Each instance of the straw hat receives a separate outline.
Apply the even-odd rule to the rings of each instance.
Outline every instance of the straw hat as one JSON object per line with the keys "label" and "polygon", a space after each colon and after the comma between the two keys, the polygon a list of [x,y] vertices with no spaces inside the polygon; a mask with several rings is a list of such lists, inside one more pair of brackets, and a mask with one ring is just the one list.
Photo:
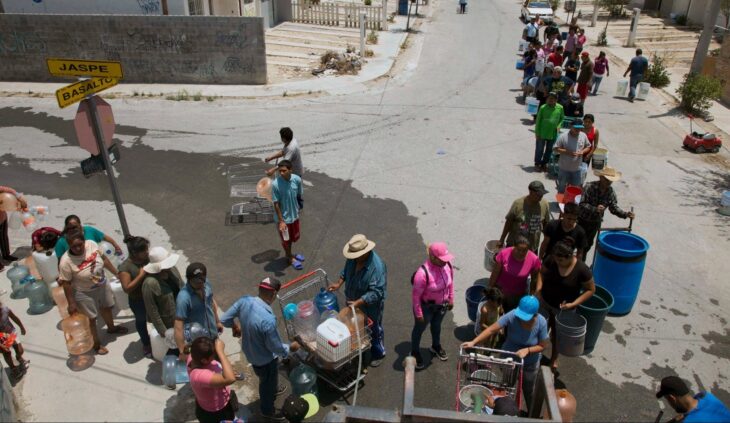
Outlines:
{"label": "straw hat", "polygon": [[162,247],[154,247],[149,250],[149,263],[143,267],[145,272],[153,274],[159,273],[163,270],[172,268],[177,262],[179,258],[179,254],[172,254]]}
{"label": "straw hat", "polygon": [[594,174],[599,177],[603,176],[610,181],[615,182],[621,179],[622,173],[613,168],[609,166],[605,166],[602,170],[594,170]]}
{"label": "straw hat", "polygon": [[353,236],[343,248],[343,255],[348,259],[355,259],[362,256],[367,253],[374,249],[375,243],[367,239],[365,235],[358,234]]}

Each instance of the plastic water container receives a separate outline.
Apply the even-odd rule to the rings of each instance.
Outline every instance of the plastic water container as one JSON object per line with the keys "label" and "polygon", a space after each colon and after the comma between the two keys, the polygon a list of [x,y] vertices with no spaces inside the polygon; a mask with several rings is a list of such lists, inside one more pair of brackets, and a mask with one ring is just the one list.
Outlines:
{"label": "plastic water container", "polygon": [[79,312],[62,320],[61,325],[64,335],[68,352],[72,355],[78,355],[85,354],[93,348],[93,338],[90,329],[90,322],[87,316]]}
{"label": "plastic water container", "polygon": [[340,311],[339,316],[339,320],[347,326],[350,333],[352,337],[356,339],[357,333],[356,331],[360,331],[362,337],[362,331],[364,330],[366,317],[364,313],[359,308],[355,308],[355,314],[353,315],[352,307],[347,307]]}
{"label": "plastic water container", "polygon": [[592,352],[599,336],[602,330],[605,318],[614,303],[614,299],[610,292],[600,285],[595,285],[596,291],[594,295],[578,307],[578,313],[582,315],[587,321],[586,334],[584,345],[583,354],[588,354]]}
{"label": "plastic water container", "polygon": [[317,326],[317,352],[320,358],[325,361],[331,363],[336,363],[347,357],[351,350],[350,345],[351,335],[348,326],[336,318],[330,318]]}
{"label": "plastic water container", "polygon": [[313,301],[309,300],[305,300],[297,303],[297,315],[294,320],[294,324],[297,329],[297,333],[301,335],[302,339],[306,343],[316,342],[316,331],[319,320],[319,316]]}
{"label": "plastic water container", "polygon": [[616,96],[621,97],[625,96],[629,85],[629,81],[625,79],[624,79],[617,81],[617,85],[615,94]]}
{"label": "plastic water container", "polygon": [[129,301],[127,293],[123,289],[121,282],[118,278],[114,278],[109,281],[110,287],[114,296],[115,301],[114,310],[116,315],[120,311],[129,309]]}
{"label": "plastic water container", "polygon": [[327,310],[334,310],[335,312],[339,312],[339,308],[337,298],[335,294],[328,292],[325,288],[321,288],[319,293],[314,297],[314,303],[319,313],[323,313]]}
{"label": "plastic water container", "polygon": [[576,413],[577,407],[577,402],[574,396],[570,392],[565,389],[556,389],[555,392],[558,406],[561,418],[563,422],[572,422]]}
{"label": "plastic water container", "polygon": [[272,178],[265,176],[259,180],[256,186],[256,191],[258,196],[267,200],[272,201]]}
{"label": "plastic water container", "polygon": [[592,158],[591,164],[593,169],[601,170],[607,165],[608,155],[608,150],[604,148],[595,148]]}
{"label": "plastic water container", "polygon": [[610,311],[611,314],[623,315],[630,312],[637,298],[644,270],[649,244],[646,240],[634,234],[625,232],[604,232],[599,235],[596,250],[596,257],[593,272],[595,282],[606,288],[612,295],[614,299],[614,304]]}
{"label": "plastic water container", "polygon": [[529,42],[525,40],[520,40],[519,43],[518,50],[519,52],[523,52],[527,50],[529,46]]}
{"label": "plastic water container", "polygon": [[467,289],[465,293],[467,308],[468,316],[471,321],[475,323],[479,303],[483,300],[483,294],[484,286],[480,285],[474,285]]}
{"label": "plastic water container", "polygon": [[14,299],[20,299],[27,298],[27,293],[24,289],[28,286],[29,282],[36,280],[32,275],[29,274],[15,284],[11,286],[12,291],[10,297]]}
{"label": "plastic water container", "polygon": [[499,240],[490,240],[485,244],[484,251],[484,267],[488,272],[492,272],[496,264],[495,258],[497,253],[503,248],[498,246],[499,244]]}
{"label": "plastic water container", "polygon": [[56,280],[58,276],[58,259],[53,250],[41,252],[33,251],[32,256],[41,277],[45,282],[50,284]]}
{"label": "plastic water container", "polygon": [[531,96],[526,98],[526,112],[531,115],[536,115],[538,112],[539,104],[539,100],[534,97]]}
{"label": "plastic water container", "polygon": [[576,204],[580,202],[580,198],[582,194],[582,187],[570,185],[566,187],[563,198],[563,203],[567,204],[568,203],[576,203]]}
{"label": "plastic water container", "polygon": [[185,383],[189,382],[189,376],[187,372],[186,363],[177,359],[179,357],[172,355],[168,355],[163,358],[162,365],[162,381],[164,385],[171,386],[181,383]]}
{"label": "plastic water container", "polygon": [[557,349],[560,354],[571,357],[576,357],[583,354],[586,331],[587,323],[586,319],[578,313],[561,311],[556,317]]}
{"label": "plastic water container", "polygon": [[300,365],[294,368],[289,375],[289,379],[291,384],[294,395],[299,396],[306,394],[313,394],[316,396],[318,393],[316,372],[310,367],[301,363]]}
{"label": "plastic water container", "polygon": [[31,315],[38,315],[46,312],[53,308],[54,304],[47,285],[42,281],[37,281],[33,276],[27,276],[28,282],[25,288],[25,292],[29,301],[29,306],[27,313]]}
{"label": "plastic water container", "polygon": [[162,362],[169,348],[168,347],[166,341],[157,331],[154,327],[148,325],[148,331],[150,338],[152,354],[153,358],[157,361]]}
{"label": "plastic water container", "polygon": [[523,70],[524,68],[525,63],[524,62],[522,59],[518,59],[516,62],[516,66],[515,64],[517,70]]}
{"label": "plastic water container", "polygon": [[638,99],[645,100],[647,97],[650,91],[651,86],[650,83],[644,82],[640,82],[638,85],[638,91],[636,97]]}
{"label": "plastic water container", "polygon": [[15,293],[22,288],[20,283],[25,277],[29,275],[29,269],[25,266],[21,265],[16,262],[12,264],[12,266],[6,273],[7,276],[11,283],[11,290],[12,288],[11,298],[24,298],[17,296],[23,294],[19,292]]}
{"label": "plastic water container", "polygon": [[61,319],[64,319],[69,316],[68,311],[68,305],[66,296],[64,290],[61,286],[56,285],[51,288],[51,294],[54,301],[57,307]]}

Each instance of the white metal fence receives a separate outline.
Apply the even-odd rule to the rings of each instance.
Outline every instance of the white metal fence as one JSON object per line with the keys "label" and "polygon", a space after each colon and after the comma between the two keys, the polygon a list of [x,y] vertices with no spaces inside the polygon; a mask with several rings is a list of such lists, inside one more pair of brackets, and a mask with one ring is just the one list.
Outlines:
{"label": "white metal fence", "polygon": [[383,0],[381,5],[366,6],[362,4],[339,2],[321,2],[315,3],[310,0],[292,0],[292,20],[296,22],[330,26],[341,26],[353,28],[359,27],[359,17],[360,13],[366,13],[366,18],[365,25],[367,29],[376,30],[387,30],[387,18],[386,14],[387,0]]}

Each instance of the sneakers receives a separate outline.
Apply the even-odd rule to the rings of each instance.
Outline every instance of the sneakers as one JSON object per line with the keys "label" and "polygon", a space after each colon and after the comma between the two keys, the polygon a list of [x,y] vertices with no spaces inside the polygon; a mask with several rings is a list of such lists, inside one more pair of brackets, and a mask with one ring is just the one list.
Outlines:
{"label": "sneakers", "polygon": [[276,412],[273,414],[268,415],[266,414],[262,414],[262,417],[269,421],[276,422],[287,422],[287,420],[281,412]]}
{"label": "sneakers", "polygon": [[434,347],[433,346],[429,348],[429,351],[439,358],[442,361],[447,361],[448,359],[448,355],[444,349],[440,346],[436,347]]}
{"label": "sneakers", "polygon": [[420,352],[411,352],[411,356],[415,358],[416,360],[415,370],[421,370],[425,368],[424,362]]}
{"label": "sneakers", "polygon": [[375,359],[371,360],[369,367],[377,367],[381,365],[384,360],[384,356],[383,358]]}
{"label": "sneakers", "polygon": [[279,396],[287,392],[288,388],[287,386],[282,384],[277,387],[277,390],[275,396]]}

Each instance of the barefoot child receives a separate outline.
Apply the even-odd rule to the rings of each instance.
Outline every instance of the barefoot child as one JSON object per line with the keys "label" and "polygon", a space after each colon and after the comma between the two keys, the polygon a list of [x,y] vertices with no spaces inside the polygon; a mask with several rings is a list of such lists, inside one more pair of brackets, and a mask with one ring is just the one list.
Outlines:
{"label": "barefoot child", "polygon": [[[477,321],[475,325],[475,334],[479,334],[491,325],[496,322],[503,313],[502,304],[502,294],[499,288],[493,287],[491,288],[485,288],[483,292],[484,294],[485,300],[480,303],[477,315]],[[487,348],[496,348],[498,341],[499,335],[495,334],[481,344],[480,346]]]}
{"label": "barefoot child", "polygon": [[[18,343],[15,328],[10,320],[14,321],[20,328],[22,336],[26,334],[26,330],[23,324],[17,316],[6,306],[0,303],[0,348],[7,364],[16,378],[21,376],[29,366],[29,361],[22,359],[23,351],[22,344]],[[15,350],[17,360],[19,364],[17,367],[12,360],[11,347]]]}

